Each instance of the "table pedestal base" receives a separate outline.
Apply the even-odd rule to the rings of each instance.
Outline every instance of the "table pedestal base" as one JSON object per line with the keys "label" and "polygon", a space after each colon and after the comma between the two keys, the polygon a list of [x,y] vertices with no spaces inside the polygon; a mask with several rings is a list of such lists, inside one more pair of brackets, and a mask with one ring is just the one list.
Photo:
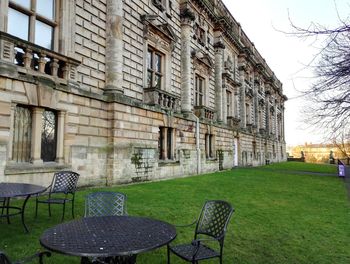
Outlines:
{"label": "table pedestal base", "polygon": [[137,255],[131,255],[129,256],[119,256],[115,257],[99,258],[93,258],[91,259],[86,257],[82,257],[81,260],[81,264],[136,264],[136,259]]}

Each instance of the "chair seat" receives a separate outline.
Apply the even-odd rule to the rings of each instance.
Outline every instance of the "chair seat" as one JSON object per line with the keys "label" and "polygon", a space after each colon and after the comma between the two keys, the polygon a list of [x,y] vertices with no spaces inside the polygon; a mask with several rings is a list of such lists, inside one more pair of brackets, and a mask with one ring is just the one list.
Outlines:
{"label": "chair seat", "polygon": [[[171,251],[180,257],[188,261],[192,261],[193,254],[197,247],[191,244],[180,244],[182,245],[177,245],[169,248]],[[220,254],[214,250],[204,244],[200,244],[198,252],[196,256],[195,260],[200,260],[217,257],[220,257]]]}

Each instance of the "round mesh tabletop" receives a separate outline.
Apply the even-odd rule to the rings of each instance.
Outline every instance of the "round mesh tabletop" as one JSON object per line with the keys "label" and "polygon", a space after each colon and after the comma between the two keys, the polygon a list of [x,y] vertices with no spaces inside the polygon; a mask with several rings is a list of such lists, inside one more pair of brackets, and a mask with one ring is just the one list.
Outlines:
{"label": "round mesh tabletop", "polygon": [[89,257],[100,257],[119,256],[134,255],[160,247],[169,243],[176,237],[176,231],[175,227],[165,222],[149,218],[128,216],[101,216],[99,217],[88,217],[75,220],[58,225],[45,231],[40,239],[40,244],[49,250],[69,255]]}
{"label": "round mesh tabletop", "polygon": [[21,196],[25,196],[39,193],[43,192],[46,188],[42,186],[30,184],[22,183],[0,183],[0,198],[8,198]]}

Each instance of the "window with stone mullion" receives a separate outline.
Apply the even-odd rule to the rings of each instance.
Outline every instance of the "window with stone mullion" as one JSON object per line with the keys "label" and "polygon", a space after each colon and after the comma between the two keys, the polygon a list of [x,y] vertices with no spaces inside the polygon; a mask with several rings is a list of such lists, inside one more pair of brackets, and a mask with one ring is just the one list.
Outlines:
{"label": "window with stone mullion", "polygon": [[196,75],[195,80],[195,105],[198,106],[203,106],[204,90],[204,78],[200,77],[201,76]]}
{"label": "window with stone mullion", "polygon": [[163,79],[162,67],[163,55],[155,50],[149,49],[147,55],[147,87],[150,88],[154,87],[155,88],[161,89],[162,87],[162,77]]}
{"label": "window with stone mullion", "polygon": [[54,49],[54,32],[57,26],[56,15],[56,7],[58,0],[10,0],[9,3],[8,24],[7,31],[8,33],[24,40],[29,41],[45,48],[50,49]]}

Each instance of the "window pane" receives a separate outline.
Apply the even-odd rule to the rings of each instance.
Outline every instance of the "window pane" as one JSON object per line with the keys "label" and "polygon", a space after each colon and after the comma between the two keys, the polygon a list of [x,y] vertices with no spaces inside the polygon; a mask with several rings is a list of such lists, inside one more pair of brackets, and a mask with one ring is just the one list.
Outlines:
{"label": "window pane", "polygon": [[28,9],[30,9],[30,6],[31,0],[11,0],[11,2],[13,2],[22,6]]}
{"label": "window pane", "polygon": [[155,75],[155,81],[154,86],[158,88],[159,90],[161,87],[161,76],[157,75]]}
{"label": "window pane", "polygon": [[31,132],[32,120],[31,111],[27,108],[17,106],[15,109],[14,118],[13,141],[13,160],[17,162],[30,162],[31,142]]}
{"label": "window pane", "polygon": [[148,71],[147,76],[147,87],[152,87],[152,72]]}
{"label": "window pane", "polygon": [[56,116],[55,112],[51,111],[45,110],[42,117],[43,121],[42,126],[41,149],[41,157],[43,161],[54,161],[56,158]]}
{"label": "window pane", "polygon": [[52,41],[53,29],[52,27],[37,20],[36,19],[35,30],[35,44],[36,44],[48,49],[52,49]]}
{"label": "window pane", "polygon": [[153,64],[152,61],[152,53],[153,52],[149,51],[147,53],[147,69],[153,69],[152,64]]}
{"label": "window pane", "polygon": [[161,55],[157,54],[156,53],[155,60],[155,67],[156,71],[160,73],[162,72],[161,67]]}
{"label": "window pane", "polygon": [[11,8],[9,8],[8,19],[8,30],[7,28],[8,33],[24,40],[28,40],[29,22],[29,17],[26,15]]}
{"label": "window pane", "polygon": [[37,0],[36,3],[36,12],[41,15],[52,20],[54,20],[54,0]]}

